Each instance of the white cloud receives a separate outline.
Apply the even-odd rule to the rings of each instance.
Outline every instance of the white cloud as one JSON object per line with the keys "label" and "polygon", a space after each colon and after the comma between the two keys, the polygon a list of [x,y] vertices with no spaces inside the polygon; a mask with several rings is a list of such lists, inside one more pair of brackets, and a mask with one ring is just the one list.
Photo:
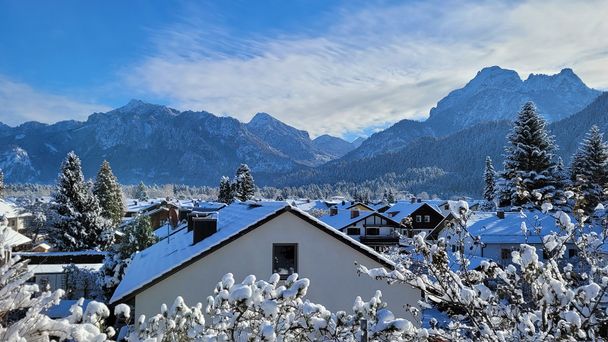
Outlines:
{"label": "white cloud", "polygon": [[50,94],[39,91],[26,84],[12,81],[0,74],[0,122],[10,125],[15,125],[20,124],[26,121],[37,121],[45,123],[53,123],[61,120],[70,119],[84,119],[93,112],[106,111],[110,109],[107,106],[76,101],[65,96]]}
{"label": "white cloud", "polygon": [[522,75],[534,72],[554,73],[565,67],[572,67],[591,87],[608,88],[608,22],[604,19],[608,10],[608,1],[574,2],[564,1],[496,2],[473,3],[434,1],[387,7],[368,7],[356,10],[344,9],[336,13],[332,25],[323,33],[302,32],[295,36],[268,37],[243,40],[228,36],[220,29],[209,33],[192,20],[167,30],[158,38],[159,51],[145,59],[128,73],[127,80],[133,89],[170,99],[172,106],[183,109],[202,109],[247,120],[256,112],[266,111],[297,127],[307,129],[314,135],[326,133],[341,135],[388,124],[405,118],[424,119],[434,104],[451,90],[462,86],[482,67],[496,65],[517,70]]}

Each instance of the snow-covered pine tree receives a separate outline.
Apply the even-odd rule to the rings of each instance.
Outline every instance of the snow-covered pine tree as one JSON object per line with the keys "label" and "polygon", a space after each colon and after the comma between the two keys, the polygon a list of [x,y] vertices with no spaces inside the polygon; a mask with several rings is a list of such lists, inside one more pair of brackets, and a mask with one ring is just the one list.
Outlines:
{"label": "snow-covered pine tree", "polygon": [[553,139],[549,134],[546,128],[546,122],[538,112],[532,102],[527,102],[518,114],[511,132],[507,137],[509,143],[505,150],[504,172],[502,174],[505,180],[507,189],[503,189],[510,193],[510,204],[514,206],[530,205],[553,198],[558,186],[555,175],[555,169],[554,152],[556,148]]}
{"label": "snow-covered pine tree", "polygon": [[4,188],[5,190],[4,181],[4,174],[1,168],[0,170],[0,198],[2,198],[4,194]]}
{"label": "snow-covered pine tree", "polygon": [[496,174],[491,158],[487,156],[485,161],[484,180],[485,184],[483,198],[489,203],[493,203],[496,193],[496,179],[495,181]]}
{"label": "snow-covered pine tree", "polygon": [[112,172],[109,162],[104,160],[98,173],[93,188],[93,192],[97,198],[101,207],[103,217],[111,221],[116,226],[121,222],[124,212],[123,196],[122,191],[117,179]]}
{"label": "snow-covered pine tree", "polygon": [[592,211],[600,203],[607,199],[604,190],[608,181],[608,146],[603,140],[603,135],[595,124],[590,129],[585,138],[581,143],[577,152],[574,154],[571,166],[571,173],[570,178],[572,182],[572,186],[578,193],[584,197],[585,201],[582,208],[588,213]]}
{"label": "snow-covered pine tree", "polygon": [[143,181],[140,181],[135,191],[134,197],[140,201],[148,201],[149,199],[147,192],[147,189]]}
{"label": "snow-covered pine tree", "polygon": [[104,260],[104,263],[100,271],[102,279],[102,287],[105,295],[109,299],[122,279],[134,253],[141,251],[145,249],[158,241],[151,226],[150,217],[143,215],[138,216],[124,228],[124,235],[120,243],[113,245],[109,253]]}
{"label": "snow-covered pine tree", "polygon": [[222,176],[219,185],[218,202],[229,204],[233,202],[234,200],[233,186],[230,182],[229,178],[225,176]]}
{"label": "snow-covered pine tree", "polygon": [[72,150],[67,156],[62,165],[54,195],[55,204],[54,208],[58,215],[57,219],[54,225],[54,231],[51,235],[59,249],[70,251],[92,249],[104,249],[112,243],[114,238],[114,232],[109,221],[102,217],[98,200],[91,191],[91,184],[84,181],[80,159]]}
{"label": "snow-covered pine tree", "polygon": [[236,173],[234,185],[235,191],[235,196],[238,200],[243,201],[251,200],[254,196],[255,190],[255,186],[253,178],[250,169],[247,164],[241,164]]}

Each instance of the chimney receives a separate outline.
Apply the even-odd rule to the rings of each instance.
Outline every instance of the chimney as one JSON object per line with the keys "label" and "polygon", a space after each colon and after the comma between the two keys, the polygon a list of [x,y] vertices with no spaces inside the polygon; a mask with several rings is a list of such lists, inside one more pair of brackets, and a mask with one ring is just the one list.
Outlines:
{"label": "chimney", "polygon": [[411,199],[411,203],[415,203],[416,202],[416,198],[415,197],[411,197],[410,201]]}
{"label": "chimney", "polygon": [[334,206],[331,206],[329,212],[330,216],[334,216],[338,214],[338,208]]}
{"label": "chimney", "polygon": [[217,222],[218,212],[213,212],[215,213],[210,213],[206,216],[202,217],[192,217],[193,227],[193,244],[196,244],[217,232]]}
{"label": "chimney", "polygon": [[418,198],[417,201],[417,203],[421,203],[422,200],[420,199],[422,198]]}
{"label": "chimney", "polygon": [[355,218],[359,216],[359,210],[355,209],[352,209],[351,212],[351,216],[350,214],[351,219]]}
{"label": "chimney", "polygon": [[188,226],[187,230],[190,231],[192,231],[194,227],[194,223],[195,219],[206,217],[210,214],[208,213],[192,211],[187,214],[187,220]]}
{"label": "chimney", "polygon": [[505,217],[505,212],[502,210],[497,210],[496,214],[499,219],[504,219]]}

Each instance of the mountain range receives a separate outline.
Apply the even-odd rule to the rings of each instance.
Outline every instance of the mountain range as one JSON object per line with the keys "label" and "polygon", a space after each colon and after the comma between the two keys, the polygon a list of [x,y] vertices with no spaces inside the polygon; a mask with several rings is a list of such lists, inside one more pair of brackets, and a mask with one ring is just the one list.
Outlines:
{"label": "mountain range", "polygon": [[93,177],[103,159],[109,160],[115,173],[123,183],[180,183],[196,185],[216,185],[221,175],[231,175],[242,161],[249,164],[259,185],[290,186],[348,181],[359,182],[380,177],[390,173],[405,174],[410,169],[431,167],[442,170],[428,182],[417,182],[419,189],[439,194],[479,194],[484,156],[492,156],[499,169],[509,124],[525,101],[533,101],[547,121],[561,148],[559,152],[567,162],[582,137],[592,124],[599,124],[604,131],[608,130],[608,95],[587,87],[571,69],[564,69],[556,75],[530,75],[523,81],[515,71],[494,66],[483,69],[462,88],[452,91],[430,110],[428,119],[424,121],[402,120],[364,140],[360,138],[352,142],[326,135],[311,139],[308,132],[289,126],[267,113],[258,113],[248,123],[206,112],[180,111],[164,106],[133,100],[124,106],[106,113],[93,113],[85,122],[65,121],[50,125],[31,121],[13,128],[0,123],[0,165],[8,182],[54,182],[61,162],[69,150],[74,150],[81,157],[86,177]]}
{"label": "mountain range", "polygon": [[0,125],[0,165],[8,182],[38,182],[49,183],[55,181],[61,163],[67,152],[74,150],[81,158],[86,177],[93,177],[102,160],[107,159],[121,182],[126,183],[146,182],[153,183],[215,184],[222,175],[231,175],[241,162],[248,163],[254,172],[263,175],[289,172],[305,166],[312,167],[340,157],[354,149],[356,145],[335,137],[323,136],[311,141],[307,132],[293,128],[265,113],[256,114],[250,122],[243,123],[233,118],[216,116],[207,112],[180,111],[164,106],[133,100],[126,105],[106,113],[93,113],[85,122],[65,121],[50,125],[34,122],[28,122],[16,127]]}

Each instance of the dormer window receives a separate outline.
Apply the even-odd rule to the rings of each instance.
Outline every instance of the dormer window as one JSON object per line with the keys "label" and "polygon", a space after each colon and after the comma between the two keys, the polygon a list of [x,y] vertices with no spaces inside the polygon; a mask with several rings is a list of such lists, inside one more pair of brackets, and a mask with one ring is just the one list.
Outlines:
{"label": "dormer window", "polygon": [[273,246],[272,261],[272,265],[273,273],[279,274],[282,280],[286,279],[292,274],[297,272],[297,244],[275,243]]}

